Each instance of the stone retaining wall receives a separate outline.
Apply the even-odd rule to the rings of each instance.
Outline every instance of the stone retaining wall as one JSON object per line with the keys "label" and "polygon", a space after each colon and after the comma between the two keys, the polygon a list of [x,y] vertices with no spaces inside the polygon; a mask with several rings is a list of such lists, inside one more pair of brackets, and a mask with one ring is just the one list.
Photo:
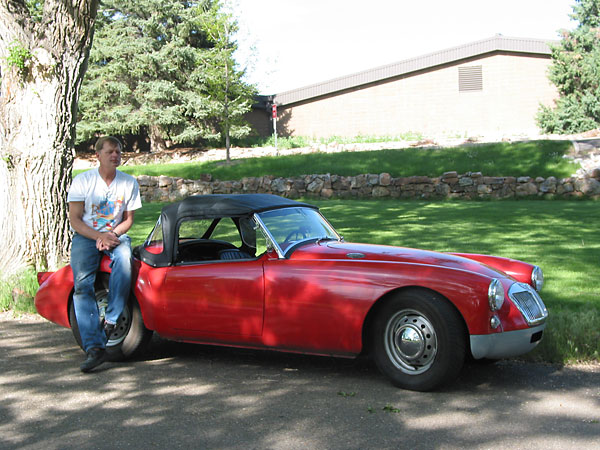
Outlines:
{"label": "stone retaining wall", "polygon": [[191,180],[162,176],[158,177],[142,176],[137,177],[144,201],[174,201],[197,194],[254,193],[269,193],[291,198],[307,197],[338,198],[395,198],[434,199],[455,198],[466,199],[487,198],[498,199],[528,197],[561,198],[600,198],[600,171],[595,170],[593,177],[579,178],[505,177],[487,177],[478,172],[462,174],[455,172],[447,172],[436,178],[417,176],[393,178],[387,173],[350,176],[342,176],[327,174],[302,176],[294,178],[284,178],[271,176],[244,178],[238,181],[228,181],[212,180],[211,175],[205,174],[198,180]]}

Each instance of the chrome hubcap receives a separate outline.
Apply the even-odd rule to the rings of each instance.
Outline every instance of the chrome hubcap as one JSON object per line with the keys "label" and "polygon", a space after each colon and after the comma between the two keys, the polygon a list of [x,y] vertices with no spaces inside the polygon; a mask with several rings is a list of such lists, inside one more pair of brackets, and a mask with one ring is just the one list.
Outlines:
{"label": "chrome hubcap", "polygon": [[411,325],[409,325],[405,328],[401,329],[396,333],[395,340],[395,345],[403,356],[409,360],[415,360],[423,353],[424,347],[424,339],[421,333]]}
{"label": "chrome hubcap", "polygon": [[387,324],[385,332],[385,350],[392,363],[399,369],[405,373],[414,375],[422,373],[429,369],[434,362],[437,351],[437,337],[430,321],[418,311],[412,310],[401,310],[391,317]]}

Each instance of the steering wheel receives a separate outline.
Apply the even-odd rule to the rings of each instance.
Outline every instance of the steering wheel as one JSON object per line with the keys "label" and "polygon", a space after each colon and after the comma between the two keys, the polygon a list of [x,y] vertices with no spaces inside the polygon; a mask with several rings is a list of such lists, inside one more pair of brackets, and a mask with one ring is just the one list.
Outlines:
{"label": "steering wheel", "polygon": [[300,239],[304,239],[308,237],[308,229],[305,227],[298,227],[298,228],[292,231],[288,234],[283,242],[284,243],[288,243],[293,240],[294,241],[296,241]]}

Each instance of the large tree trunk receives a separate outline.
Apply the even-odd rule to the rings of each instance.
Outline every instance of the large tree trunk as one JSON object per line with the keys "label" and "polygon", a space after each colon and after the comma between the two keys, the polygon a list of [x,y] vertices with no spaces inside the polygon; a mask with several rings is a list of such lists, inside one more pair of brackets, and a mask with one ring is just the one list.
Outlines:
{"label": "large tree trunk", "polygon": [[157,125],[149,125],[150,153],[160,153],[166,151],[167,147],[165,139],[162,136],[161,128]]}
{"label": "large tree trunk", "polygon": [[230,132],[230,128],[228,123],[226,123],[224,127],[225,138],[226,158],[226,163],[229,164],[231,163],[230,151],[231,145]]}
{"label": "large tree trunk", "polygon": [[[98,0],[45,0],[42,23],[33,23],[23,0],[1,0],[0,5],[0,68],[2,75],[0,87],[0,212],[2,216],[0,234],[0,272],[13,272],[27,265],[33,265],[39,269],[46,267],[54,269],[67,259],[70,241],[66,198],[71,178],[77,102],[91,44]],[[26,61],[25,70],[10,66],[5,58],[14,42],[31,52],[32,58]]]}

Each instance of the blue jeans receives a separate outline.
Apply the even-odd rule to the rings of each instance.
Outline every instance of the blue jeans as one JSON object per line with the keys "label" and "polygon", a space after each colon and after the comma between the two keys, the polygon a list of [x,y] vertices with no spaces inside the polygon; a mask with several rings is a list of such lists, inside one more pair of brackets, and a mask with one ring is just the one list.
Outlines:
{"label": "blue jeans", "polygon": [[96,275],[102,255],[107,254],[111,260],[111,271],[109,282],[108,306],[105,313],[105,321],[116,324],[129,297],[131,284],[131,239],[126,234],[120,237],[121,244],[109,251],[100,252],[96,247],[96,241],[87,238],[76,233],[73,238],[71,252],[71,263],[74,279],[74,292],[73,299],[75,311],[83,348],[86,352],[92,348],[105,348],[107,339],[101,325],[101,321],[95,295],[95,286]]}

